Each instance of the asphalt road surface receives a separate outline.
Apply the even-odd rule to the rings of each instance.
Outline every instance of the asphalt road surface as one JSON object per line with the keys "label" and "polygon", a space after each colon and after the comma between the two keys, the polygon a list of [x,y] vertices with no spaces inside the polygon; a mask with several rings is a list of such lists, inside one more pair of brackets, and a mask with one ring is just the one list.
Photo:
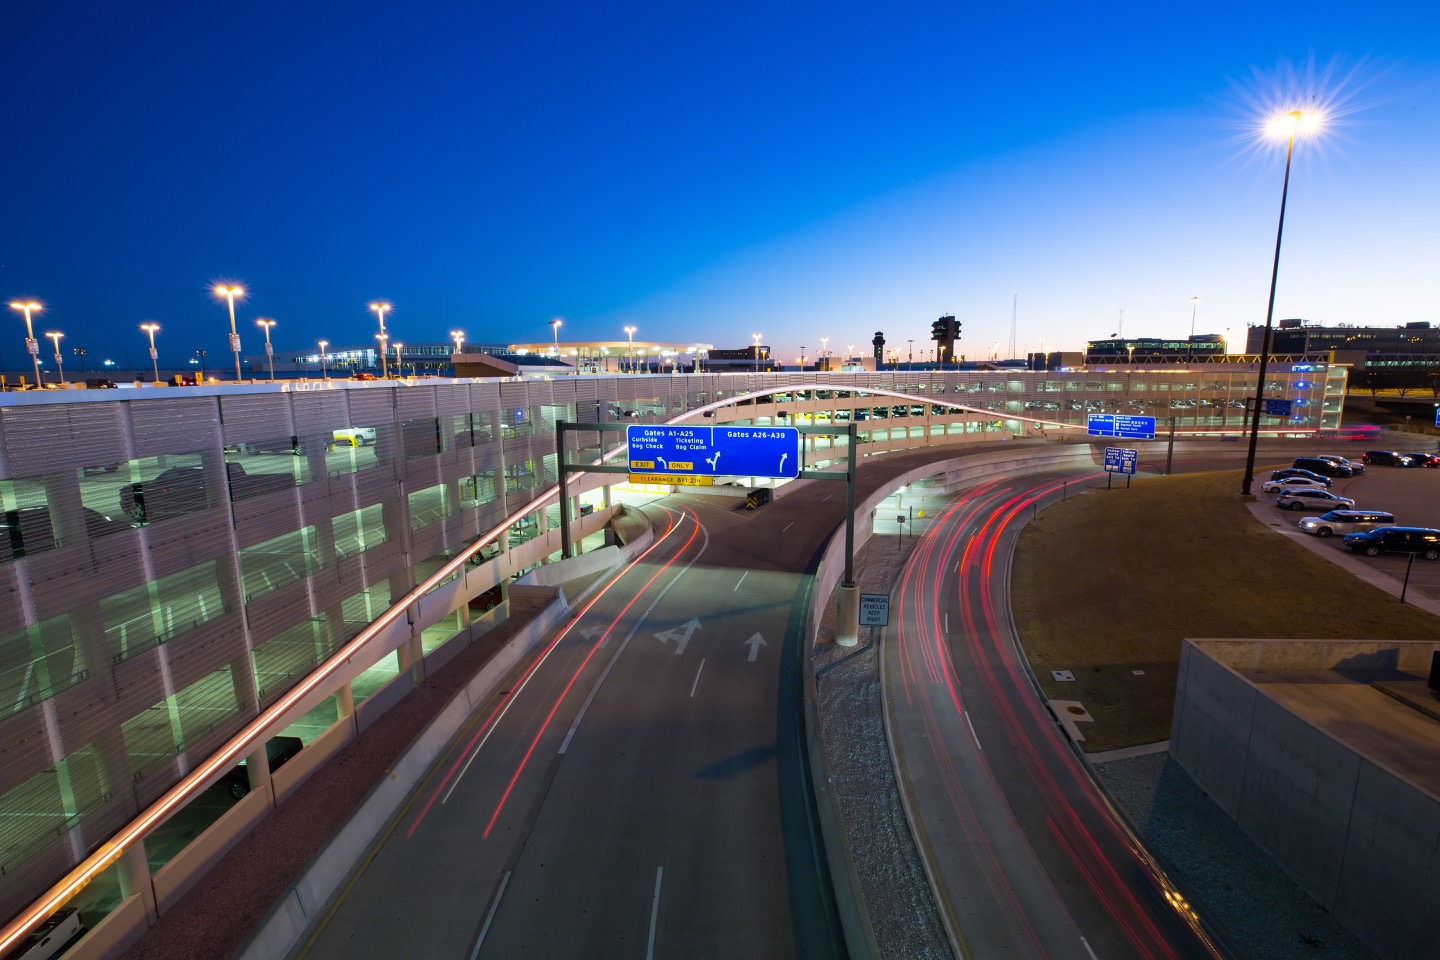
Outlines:
{"label": "asphalt road surface", "polygon": [[889,722],[897,758],[919,825],[917,842],[931,866],[941,905],[964,956],[1046,958],[1209,958],[1221,955],[1192,913],[1095,788],[1088,771],[1064,738],[1026,670],[1008,613],[1009,558],[1015,538],[1036,507],[1083,483],[1104,483],[1091,471],[988,481],[964,491],[937,512],[896,588],[896,612],[883,654]]}

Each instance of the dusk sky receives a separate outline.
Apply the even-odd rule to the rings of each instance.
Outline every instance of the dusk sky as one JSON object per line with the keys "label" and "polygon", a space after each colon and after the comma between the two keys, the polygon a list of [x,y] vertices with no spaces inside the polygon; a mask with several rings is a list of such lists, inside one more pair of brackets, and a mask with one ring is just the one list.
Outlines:
{"label": "dusk sky", "polygon": [[[0,297],[43,302],[35,331],[63,330],[65,347],[86,346],[91,369],[104,357],[146,363],[142,322],[157,321],[162,368],[205,348],[224,367],[229,318],[212,285],[230,279],[251,291],[237,318],[246,354],[263,352],[255,317],[274,317],[277,349],[373,345],[372,299],[394,303],[386,327],[406,342],[441,342],[457,327],[473,342],[548,341],[551,317],[563,317],[562,340],[649,338],[743,347],[758,330],[781,358],[867,344],[875,331],[926,350],[931,320],[953,312],[964,324],[960,353],[972,359],[1007,353],[1015,296],[1018,351],[1074,349],[1120,329],[1128,336],[1187,336],[1196,295],[1196,333],[1226,333],[1242,348],[1245,325],[1264,322],[1285,150],[1256,136],[1265,112],[1313,104],[1331,117],[1323,137],[1296,145],[1275,316],[1374,326],[1440,320],[1440,20],[1430,4],[985,5],[949,3],[714,4],[210,3],[87,4],[10,1],[0,9],[4,214],[0,227]],[[0,367],[26,367],[23,317],[5,308]]]}

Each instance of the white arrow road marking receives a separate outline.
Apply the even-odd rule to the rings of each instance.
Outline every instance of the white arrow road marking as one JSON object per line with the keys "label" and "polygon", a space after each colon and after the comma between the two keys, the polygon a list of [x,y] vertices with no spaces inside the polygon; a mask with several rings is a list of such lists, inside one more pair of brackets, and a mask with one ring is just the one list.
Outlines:
{"label": "white arrow road marking", "polygon": [[[585,628],[580,632],[586,641],[593,640],[598,635],[605,633],[605,627],[597,625]],[[604,645],[602,640],[602,646]]]}
{"label": "white arrow road marking", "polygon": [[657,639],[663,644],[673,641],[677,643],[675,655],[682,655],[694,631],[702,626],[697,618],[693,618],[684,625],[683,629],[674,629],[654,634]]}
{"label": "white arrow road marking", "polygon": [[757,658],[759,647],[767,645],[766,643],[758,632],[744,642],[750,647],[748,662],[754,662]]}
{"label": "white arrow road marking", "polygon": [[604,682],[631,640],[655,608],[708,548],[708,530],[702,525],[698,527],[704,538],[700,552],[693,559],[689,560],[681,570],[659,593],[633,625],[619,645],[581,706],[557,753],[564,755],[579,726]]}

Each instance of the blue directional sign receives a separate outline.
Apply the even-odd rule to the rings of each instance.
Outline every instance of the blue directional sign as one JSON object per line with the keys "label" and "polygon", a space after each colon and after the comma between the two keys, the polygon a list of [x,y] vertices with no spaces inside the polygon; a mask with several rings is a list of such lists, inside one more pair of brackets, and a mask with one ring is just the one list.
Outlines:
{"label": "blue directional sign", "polygon": [[795,427],[655,425],[628,425],[626,431],[630,472],[638,474],[655,474],[785,478],[797,478],[800,471],[800,433]]}
{"label": "blue directional sign", "polygon": [[1138,450],[1132,449],[1107,447],[1105,451],[1104,470],[1111,473],[1135,474],[1138,460]]}
{"label": "blue directional sign", "polygon": [[1143,416],[1131,416],[1115,414],[1089,414],[1087,421],[1087,435],[1135,439],[1154,439],[1156,418]]}
{"label": "blue directional sign", "polygon": [[1292,412],[1292,401],[1288,399],[1264,399],[1264,415],[1285,417],[1289,417]]}

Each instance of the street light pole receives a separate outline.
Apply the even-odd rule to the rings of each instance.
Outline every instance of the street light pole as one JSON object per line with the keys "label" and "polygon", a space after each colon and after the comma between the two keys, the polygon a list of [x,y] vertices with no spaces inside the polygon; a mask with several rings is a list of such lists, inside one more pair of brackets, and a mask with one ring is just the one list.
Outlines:
{"label": "street light pole", "polygon": [[230,325],[230,346],[235,359],[237,383],[241,381],[242,377],[240,359],[240,340],[236,327],[234,304],[236,298],[244,296],[245,292],[243,288],[237,285],[218,285],[215,289],[215,293],[226,298],[228,306]]}
{"label": "street light pole", "polygon": [[1252,486],[1264,387],[1271,341],[1273,314],[1285,212],[1288,199],[1288,183],[1296,134],[1305,117],[1302,111],[1295,110],[1288,113],[1285,118],[1288,131],[1286,161],[1272,270],[1272,277],[1258,373],[1256,390],[1250,425],[1250,433],[1245,471],[1243,476],[1241,490],[1242,495],[1250,495]]}
{"label": "street light pole", "polygon": [[369,309],[376,313],[379,321],[379,333],[376,338],[380,341],[380,356],[382,363],[382,378],[388,378],[388,369],[386,355],[386,342],[389,338],[386,334],[384,323],[384,314],[393,308],[389,302],[380,301],[369,304]]}
{"label": "street light pole", "polygon": [[328,379],[328,373],[326,365],[327,358],[326,354],[326,350],[328,346],[328,341],[319,339],[318,344],[320,351],[320,360],[322,368],[322,380]]}
{"label": "street light pole", "polygon": [[1200,298],[1197,296],[1190,298],[1192,309],[1192,320],[1190,330],[1190,336],[1187,342],[1187,363],[1193,363],[1193,342],[1196,312]]}
{"label": "street light pole", "polygon": [[752,337],[754,344],[754,371],[757,375],[759,370],[760,346],[760,342],[762,334],[753,332]]}
{"label": "street light pole", "polygon": [[633,337],[637,327],[628,325],[623,328],[629,338],[628,357],[628,367],[629,371],[633,376],[634,370],[634,350]]}
{"label": "street light pole", "polygon": [[397,341],[393,345],[396,352],[396,358],[397,376],[402,377],[404,376],[401,360],[402,343]]}
{"label": "street light pole", "polygon": [[159,384],[158,369],[158,355],[155,343],[155,334],[160,328],[158,324],[152,323],[142,324],[140,328],[148,333],[150,345],[149,350],[149,354],[152,361],[152,367],[154,374],[154,382]]}
{"label": "street light pole", "polygon": [[10,302],[11,308],[23,312],[27,329],[27,351],[31,354],[35,373],[35,381],[37,388],[41,385],[41,376],[38,361],[38,341],[33,337],[32,312],[39,312],[43,309],[41,304],[31,301],[17,302]]}
{"label": "street light pole", "polygon": [[550,320],[554,341],[554,355],[558,358],[560,354],[558,343],[558,331],[563,322],[558,318]]}
{"label": "street light pole", "polygon": [[65,382],[63,372],[63,359],[59,342],[63,337],[63,333],[51,331],[44,334],[53,341],[59,382],[62,386]]}
{"label": "street light pole", "polygon": [[270,319],[257,319],[257,325],[261,325],[265,332],[265,351],[269,368],[269,377],[272,382],[275,380],[275,376],[273,362],[273,351],[270,336],[270,330],[277,322]]}

